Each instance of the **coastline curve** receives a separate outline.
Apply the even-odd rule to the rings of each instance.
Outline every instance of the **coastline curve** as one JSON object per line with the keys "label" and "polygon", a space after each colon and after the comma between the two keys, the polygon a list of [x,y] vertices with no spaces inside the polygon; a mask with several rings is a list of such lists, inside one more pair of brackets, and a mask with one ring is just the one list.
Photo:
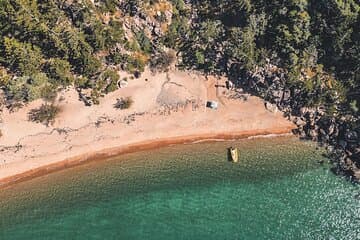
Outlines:
{"label": "coastline curve", "polygon": [[0,189],[8,188],[15,184],[30,180],[34,178],[39,177],[63,170],[95,161],[100,161],[120,155],[141,151],[149,150],[176,144],[193,144],[201,142],[210,142],[222,140],[224,141],[258,137],[272,137],[293,135],[291,134],[292,127],[287,127],[283,128],[279,128],[254,130],[235,132],[213,133],[193,135],[188,135],[165,138],[158,138],[125,145],[121,145],[117,147],[107,148],[102,150],[84,154],[53,163],[42,166],[9,176],[0,179]]}

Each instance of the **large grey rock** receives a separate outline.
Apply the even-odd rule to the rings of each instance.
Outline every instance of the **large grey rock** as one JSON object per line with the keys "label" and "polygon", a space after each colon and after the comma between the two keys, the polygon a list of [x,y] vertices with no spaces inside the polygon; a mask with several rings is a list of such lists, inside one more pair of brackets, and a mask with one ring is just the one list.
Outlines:
{"label": "large grey rock", "polygon": [[358,140],[358,136],[357,132],[353,131],[349,131],[345,133],[345,137],[346,141],[351,142],[357,142]]}

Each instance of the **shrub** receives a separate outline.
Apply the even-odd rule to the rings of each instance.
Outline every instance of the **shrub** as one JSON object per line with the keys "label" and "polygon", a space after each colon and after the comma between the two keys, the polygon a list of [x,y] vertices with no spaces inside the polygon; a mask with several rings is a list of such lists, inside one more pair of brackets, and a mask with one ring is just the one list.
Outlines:
{"label": "shrub", "polygon": [[120,78],[120,77],[116,71],[114,70],[109,69],[105,71],[104,71],[101,76],[99,80],[99,81],[104,82],[106,86],[105,89],[105,93],[108,93],[116,90],[117,88],[117,83]]}
{"label": "shrub", "polygon": [[150,65],[151,71],[155,72],[157,71],[161,72],[165,72],[169,71],[170,66],[173,64],[176,58],[176,56],[174,52],[172,51],[168,51],[170,52],[162,52],[153,58],[152,59],[150,63]]}
{"label": "shrub", "polygon": [[135,36],[139,45],[140,49],[144,52],[148,54],[150,54],[153,50],[152,43],[151,45],[151,40],[147,37],[143,31],[142,31],[135,33]]}
{"label": "shrub", "polygon": [[24,76],[12,79],[6,86],[5,90],[8,100],[24,102],[32,101],[41,98],[48,100],[50,100],[56,97],[56,92],[57,88],[52,85],[52,84],[48,82],[48,78],[45,73],[37,73],[31,76]]}
{"label": "shrub", "polygon": [[121,109],[121,110],[130,108],[133,103],[133,101],[131,97],[125,97],[127,98],[123,98],[117,99],[117,101],[114,105],[115,108],[117,109]]}
{"label": "shrub", "polygon": [[107,61],[112,64],[118,65],[118,64],[126,62],[127,58],[127,55],[124,55],[118,52],[111,52],[107,57]]}
{"label": "shrub", "polygon": [[46,68],[47,66],[47,71],[48,75],[54,83],[58,84],[59,85],[65,85],[65,86],[70,84],[74,82],[74,78],[71,72],[71,66],[69,62],[68,61],[57,58],[53,58],[48,61]]}
{"label": "shrub", "polygon": [[41,123],[47,126],[53,123],[57,115],[60,111],[59,107],[53,105],[47,104],[42,104],[39,108],[31,110],[28,115],[29,119],[29,121],[32,121],[37,123]]}
{"label": "shrub", "polygon": [[88,78],[83,76],[78,76],[80,77],[76,77],[74,82],[75,86],[75,87],[86,88],[91,86]]}
{"label": "shrub", "polygon": [[11,75],[8,73],[6,69],[0,66],[0,87],[5,86],[8,84],[11,79]]}
{"label": "shrub", "polygon": [[99,100],[102,96],[101,92],[96,89],[92,89],[91,93],[91,97],[90,97],[92,102],[94,103],[92,104],[98,105],[100,104],[100,100]]}
{"label": "shrub", "polygon": [[41,93],[40,93],[42,98],[46,101],[51,102],[55,101],[58,91],[57,93],[57,88],[51,85],[47,85],[45,86],[41,89]]}
{"label": "shrub", "polygon": [[31,75],[39,71],[41,65],[41,61],[43,57],[41,51],[41,49],[35,46],[30,43],[26,43],[18,41],[17,39],[13,38],[4,37],[2,44],[5,50],[5,61],[13,71],[18,72],[24,75]]}
{"label": "shrub", "polygon": [[95,57],[89,54],[82,56],[82,61],[81,65],[82,69],[82,72],[85,76],[90,77],[92,76],[99,71],[99,69],[101,66],[101,61]]}

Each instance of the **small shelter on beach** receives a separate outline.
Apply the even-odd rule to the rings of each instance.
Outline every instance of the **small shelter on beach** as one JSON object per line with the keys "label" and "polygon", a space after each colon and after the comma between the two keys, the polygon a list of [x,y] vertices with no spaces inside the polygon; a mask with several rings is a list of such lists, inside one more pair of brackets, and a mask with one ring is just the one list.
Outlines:
{"label": "small shelter on beach", "polygon": [[218,102],[214,101],[207,101],[206,106],[208,108],[214,109],[214,110],[218,109]]}

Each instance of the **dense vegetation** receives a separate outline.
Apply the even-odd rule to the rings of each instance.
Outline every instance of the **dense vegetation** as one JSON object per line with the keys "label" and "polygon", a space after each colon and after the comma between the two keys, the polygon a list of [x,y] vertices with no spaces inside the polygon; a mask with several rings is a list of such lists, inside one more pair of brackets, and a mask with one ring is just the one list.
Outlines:
{"label": "dense vegetation", "polygon": [[324,1],[312,0],[303,0],[299,1],[285,0],[266,1],[260,0],[243,0],[223,1],[203,0],[201,1],[193,1],[198,18],[183,46],[183,60],[186,65],[211,73],[221,73],[238,76],[247,71],[254,71],[257,67],[265,65],[267,61],[285,70],[288,84],[304,91],[304,104],[310,106],[340,102],[350,111],[357,114],[360,104],[360,3],[355,0],[328,0]]}
{"label": "dense vegetation", "polygon": [[[315,105],[332,102],[341,101],[350,112],[357,113],[360,106],[359,94],[360,44],[360,4],[355,0],[303,0],[299,1],[287,0],[266,1],[262,0],[233,0],[229,1],[215,0],[194,0],[187,4],[182,0],[163,1],[159,0],[141,1],[137,0],[69,1],[23,0],[1,0],[0,5],[0,84],[5,91],[8,99],[15,101],[29,101],[42,97],[51,98],[55,89],[71,85],[83,88],[92,88],[95,96],[115,90],[119,78],[117,71],[118,66],[131,73],[140,73],[146,64],[154,65],[166,70],[167,66],[162,65],[168,61],[164,46],[178,50],[181,56],[180,66],[201,70],[207,73],[223,74],[239,76],[246,71],[252,71],[269,61],[273,64],[286,70],[288,84],[304,90],[308,105]],[[133,20],[150,18],[161,23],[166,22],[166,11],[171,12],[171,20],[168,25],[162,26],[163,34],[149,33],[139,28]],[[126,29],[123,22],[128,23]]]}
{"label": "dense vegetation", "polygon": [[82,88],[91,88],[93,92],[92,96],[97,96],[103,93],[107,93],[116,89],[116,82],[119,78],[117,71],[119,66],[131,73],[142,72],[154,50],[149,34],[145,34],[144,30],[136,28],[130,24],[129,35],[125,33],[124,21],[131,23],[134,12],[138,12],[139,2],[148,12],[152,9],[149,1],[116,1],[112,0],[100,1],[64,1],[32,0],[0,0],[0,86],[4,89],[9,102],[25,102],[43,97],[47,98],[52,96],[56,89],[72,85]]}

